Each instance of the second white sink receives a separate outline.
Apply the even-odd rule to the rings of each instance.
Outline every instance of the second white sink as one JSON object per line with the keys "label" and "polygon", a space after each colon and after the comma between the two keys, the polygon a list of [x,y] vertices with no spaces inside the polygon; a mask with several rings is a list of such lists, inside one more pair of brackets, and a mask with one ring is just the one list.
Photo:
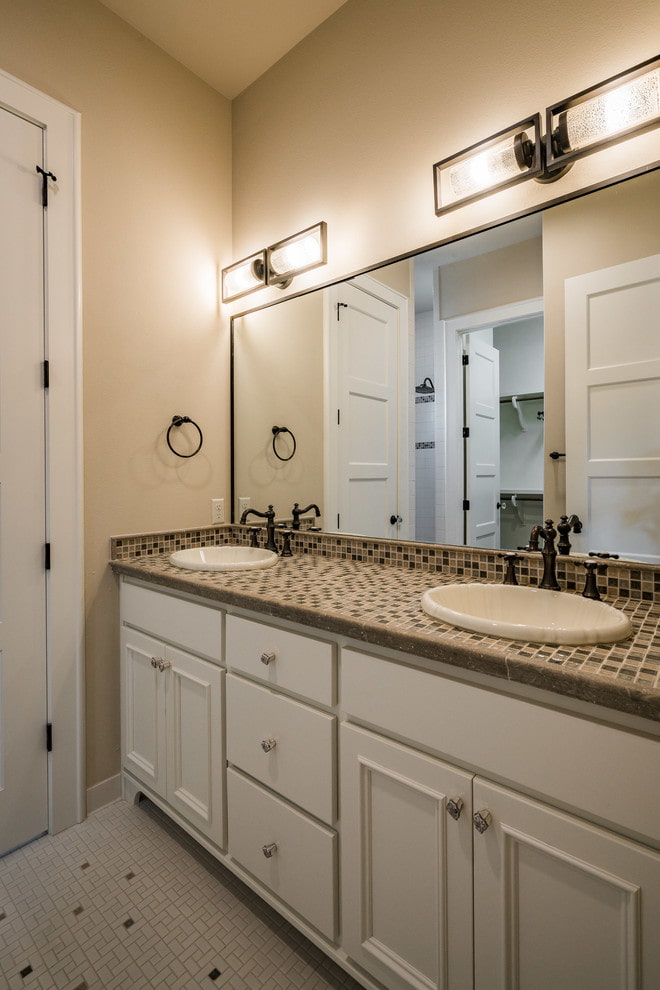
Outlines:
{"label": "second white sink", "polygon": [[260,569],[272,566],[278,562],[277,554],[272,551],[260,548],[232,545],[217,546],[185,549],[177,551],[170,555],[170,562],[176,566],[188,569],[199,570],[245,570]]}
{"label": "second white sink", "polygon": [[617,642],[632,634],[632,626],[627,616],[603,602],[591,600],[578,595],[520,586],[477,584],[457,584],[436,587],[425,592],[421,601],[422,609],[429,615],[457,627],[498,637],[557,645],[573,645]]}

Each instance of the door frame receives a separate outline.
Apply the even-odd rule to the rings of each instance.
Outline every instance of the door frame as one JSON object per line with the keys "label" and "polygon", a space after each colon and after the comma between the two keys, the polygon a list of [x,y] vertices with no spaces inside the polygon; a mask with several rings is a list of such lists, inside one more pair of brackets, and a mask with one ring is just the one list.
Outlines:
{"label": "door frame", "polygon": [[48,756],[48,828],[52,834],[84,819],[85,812],[83,526],[82,421],[82,359],[80,114],[10,75],[0,70],[0,106],[43,128],[44,166],[57,174],[57,183],[53,183],[44,222],[45,302],[46,324],[45,330],[46,356],[50,363],[50,387],[46,394],[46,533],[52,549],[52,564],[46,580],[47,698],[49,722],[53,725],[53,747]]}
{"label": "door frame", "polygon": [[[409,465],[408,447],[410,410],[409,405],[409,332],[408,297],[367,274],[357,276],[350,280],[350,284],[392,307],[398,313],[398,330],[397,353],[398,376],[397,393],[398,400],[397,419],[397,511],[406,513],[399,535],[395,539],[408,539],[410,530]],[[332,300],[333,290],[341,290],[342,282],[326,289],[324,293],[324,326],[323,330],[324,350],[324,518],[328,531],[337,531],[329,522],[337,518],[339,503],[337,488],[335,482],[339,455],[335,413],[338,405],[337,348],[333,333],[336,315]]]}
{"label": "door frame", "polygon": [[444,358],[446,399],[446,449],[444,542],[453,545],[464,545],[463,532],[463,511],[457,511],[463,500],[463,474],[464,468],[462,428],[463,424],[463,396],[462,339],[465,334],[524,319],[544,313],[544,297],[535,297],[439,321],[445,348]]}

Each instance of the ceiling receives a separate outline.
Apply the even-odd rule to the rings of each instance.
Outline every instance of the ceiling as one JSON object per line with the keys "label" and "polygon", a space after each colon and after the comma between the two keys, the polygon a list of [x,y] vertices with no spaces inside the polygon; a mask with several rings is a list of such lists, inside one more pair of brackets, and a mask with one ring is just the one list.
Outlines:
{"label": "ceiling", "polygon": [[107,7],[167,53],[227,98],[232,100],[345,3],[345,0],[264,0],[178,0],[101,0]]}

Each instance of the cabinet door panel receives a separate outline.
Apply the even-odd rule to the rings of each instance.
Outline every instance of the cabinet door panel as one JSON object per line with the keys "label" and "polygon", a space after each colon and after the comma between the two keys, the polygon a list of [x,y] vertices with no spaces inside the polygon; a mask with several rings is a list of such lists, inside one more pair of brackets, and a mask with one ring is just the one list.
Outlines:
{"label": "cabinet door panel", "polygon": [[486,808],[493,816],[489,828],[481,835],[475,835],[475,987],[479,990],[536,990],[540,987],[560,987],[564,990],[654,990],[660,983],[660,952],[655,921],[660,913],[660,854],[610,832],[477,778],[474,784],[474,809]]}
{"label": "cabinet door panel", "polygon": [[223,786],[224,768],[224,752],[222,726],[223,713],[224,671],[216,665],[171,647],[166,647],[166,655],[171,667],[167,673],[168,693],[166,702],[168,731],[167,744],[167,801],[220,847],[225,845]]}
{"label": "cabinet door panel", "polygon": [[[342,725],[340,734],[342,846],[342,892],[343,946],[350,956],[390,988],[415,988],[419,990],[462,990],[472,987],[472,894],[471,775],[398,744],[352,726]],[[464,802],[458,821],[447,814],[447,801],[458,798]]]}
{"label": "cabinet door panel", "polygon": [[165,682],[161,673],[152,666],[152,658],[164,658],[164,646],[158,641],[129,628],[123,628],[121,636],[122,643],[123,713],[123,735],[124,766],[161,796],[165,797],[166,759],[165,747],[164,700]]}

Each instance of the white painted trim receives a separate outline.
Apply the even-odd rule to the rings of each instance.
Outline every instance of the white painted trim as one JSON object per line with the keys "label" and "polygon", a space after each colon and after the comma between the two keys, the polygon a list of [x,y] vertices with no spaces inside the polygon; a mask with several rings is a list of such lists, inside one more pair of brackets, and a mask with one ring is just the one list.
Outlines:
{"label": "white painted trim", "polygon": [[86,794],[87,815],[110,803],[122,797],[122,783],[121,774],[117,774],[88,788]]}
{"label": "white painted trim", "polygon": [[82,364],[80,114],[4,72],[0,71],[0,105],[44,128],[45,164],[58,178],[52,185],[46,220],[46,348],[51,367],[51,385],[47,398],[47,529],[52,551],[52,566],[47,583],[48,700],[49,718],[53,725],[53,750],[49,759],[49,830],[54,833],[85,818],[84,765],[84,656],[82,434]]}
{"label": "white painted trim", "polygon": [[446,426],[445,542],[457,545],[464,545],[462,516],[459,510],[463,497],[463,451],[461,429],[463,424],[460,411],[462,407],[463,381],[461,360],[462,352],[462,336],[466,333],[536,316],[544,312],[544,297],[535,297],[439,321],[439,325],[444,328],[445,365]]}

